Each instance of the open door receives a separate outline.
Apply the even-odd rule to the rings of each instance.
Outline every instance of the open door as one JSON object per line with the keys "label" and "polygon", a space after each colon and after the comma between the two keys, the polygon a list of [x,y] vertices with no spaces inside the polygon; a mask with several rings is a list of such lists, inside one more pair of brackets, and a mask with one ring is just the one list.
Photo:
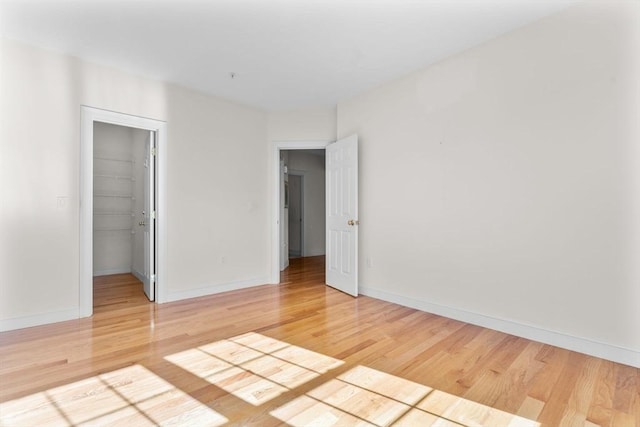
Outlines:
{"label": "open door", "polygon": [[144,292],[150,301],[155,301],[155,219],[156,215],[155,204],[155,132],[150,131],[145,146],[144,201],[143,221],[139,224],[144,226],[144,283]]}
{"label": "open door", "polygon": [[327,226],[326,241],[326,284],[354,296],[358,296],[358,146],[358,135],[353,135],[326,146],[326,207],[327,215],[326,222]]}
{"label": "open door", "polygon": [[304,226],[303,221],[303,188],[302,183],[304,178],[300,175],[289,174],[288,187],[289,196],[288,223],[289,231],[288,236],[289,240],[288,257],[304,257],[303,230]]}

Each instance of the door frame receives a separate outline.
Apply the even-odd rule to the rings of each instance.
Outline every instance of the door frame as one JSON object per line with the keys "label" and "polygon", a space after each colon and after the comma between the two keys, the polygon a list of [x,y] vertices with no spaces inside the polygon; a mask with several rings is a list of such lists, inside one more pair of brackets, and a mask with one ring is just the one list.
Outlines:
{"label": "door frame", "polygon": [[156,133],[156,250],[156,302],[161,303],[167,301],[166,277],[167,245],[166,239],[167,223],[167,205],[166,201],[167,189],[166,171],[167,167],[166,151],[167,139],[166,122],[82,105],[81,110],[80,159],[80,228],[79,279],[79,317],[90,317],[93,313],[93,153],[94,139],[93,130],[95,122],[99,122],[152,131]]}
{"label": "door frame", "polygon": [[280,164],[280,154],[281,150],[295,150],[324,149],[334,141],[323,140],[307,141],[299,140],[301,141],[272,141],[272,158],[271,162],[272,174],[272,244],[271,277],[270,284],[280,284],[280,190],[280,179],[281,175]]}

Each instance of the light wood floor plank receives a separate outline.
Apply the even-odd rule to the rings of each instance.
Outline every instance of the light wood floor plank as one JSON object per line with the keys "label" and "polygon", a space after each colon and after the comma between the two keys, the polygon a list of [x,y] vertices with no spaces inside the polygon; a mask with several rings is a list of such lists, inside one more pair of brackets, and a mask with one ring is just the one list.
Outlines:
{"label": "light wood floor plank", "polygon": [[463,425],[510,426],[640,426],[640,370],[366,297],[353,298],[324,285],[324,257],[296,259],[282,275],[281,285],[269,285],[160,305],[150,304],[143,295],[141,283],[129,274],[97,277],[94,284],[94,317],[0,334],[0,426],[78,425],[85,422],[97,425],[250,425],[261,426],[354,425],[459,426]]}

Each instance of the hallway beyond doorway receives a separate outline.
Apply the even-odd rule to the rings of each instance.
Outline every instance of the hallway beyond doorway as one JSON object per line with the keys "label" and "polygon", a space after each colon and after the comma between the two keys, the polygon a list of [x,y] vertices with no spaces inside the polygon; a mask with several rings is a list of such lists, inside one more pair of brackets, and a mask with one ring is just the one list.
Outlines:
{"label": "hallway beyond doorway", "polygon": [[307,285],[312,282],[325,284],[325,255],[318,256],[297,258],[290,259],[289,267],[280,273],[280,285]]}

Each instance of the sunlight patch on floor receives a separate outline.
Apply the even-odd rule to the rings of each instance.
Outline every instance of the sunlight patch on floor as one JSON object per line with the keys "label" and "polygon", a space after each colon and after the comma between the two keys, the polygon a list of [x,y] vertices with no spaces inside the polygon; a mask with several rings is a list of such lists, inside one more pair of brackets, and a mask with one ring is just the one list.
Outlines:
{"label": "sunlight patch on floor", "polygon": [[0,426],[71,425],[110,425],[114,424],[144,426],[192,424],[218,426],[225,424],[228,420],[140,365],[139,364],[54,388],[0,404]]}
{"label": "sunlight patch on floor", "polygon": [[[293,427],[370,425],[377,426],[417,426],[464,427],[481,426],[504,427],[540,427],[537,422],[456,396],[406,379],[360,365],[339,373],[329,372],[343,365],[343,361],[255,333],[248,333],[166,356],[165,360],[198,377],[255,407],[289,392],[295,397],[288,400],[282,399],[263,409],[264,413]],[[222,426],[230,420],[142,366],[132,366],[95,376],[0,404],[0,426],[61,425],[197,425]],[[296,388],[322,376],[321,380],[296,393]],[[252,417],[251,410],[241,416]]]}
{"label": "sunlight patch on floor", "polygon": [[294,427],[314,425],[323,426],[341,425],[408,426],[447,426],[539,427],[539,423],[483,405],[382,372],[366,367],[358,366],[270,412],[272,416]]}
{"label": "sunlight patch on floor", "polygon": [[199,377],[252,405],[258,406],[323,374],[343,364],[342,361],[256,333],[248,333],[236,337],[219,341],[164,357],[166,360]]}

